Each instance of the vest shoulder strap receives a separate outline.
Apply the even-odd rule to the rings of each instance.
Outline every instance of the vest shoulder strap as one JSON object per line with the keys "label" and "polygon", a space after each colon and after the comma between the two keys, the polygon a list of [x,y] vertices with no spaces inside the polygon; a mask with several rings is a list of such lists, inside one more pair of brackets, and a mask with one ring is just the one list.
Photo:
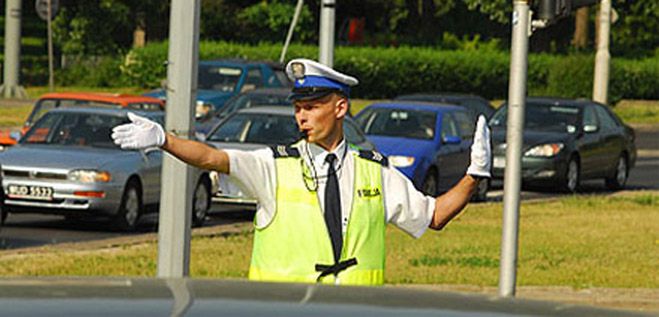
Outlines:
{"label": "vest shoulder strap", "polygon": [[388,167],[388,158],[382,154],[376,151],[363,150],[359,150],[359,157],[378,163],[382,165],[383,166]]}
{"label": "vest shoulder strap", "polygon": [[300,153],[298,149],[290,145],[274,145],[276,146],[271,146],[271,149],[273,153],[273,155],[275,159],[280,158],[296,158],[300,157]]}

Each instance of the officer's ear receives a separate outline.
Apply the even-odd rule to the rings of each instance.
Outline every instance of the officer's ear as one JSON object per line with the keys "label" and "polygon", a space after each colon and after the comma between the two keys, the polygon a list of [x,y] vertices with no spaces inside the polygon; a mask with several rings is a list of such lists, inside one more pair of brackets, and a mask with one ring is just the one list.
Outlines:
{"label": "officer's ear", "polygon": [[336,108],[336,119],[340,119],[344,118],[347,114],[349,110],[349,103],[348,98],[341,94],[336,94],[335,102]]}

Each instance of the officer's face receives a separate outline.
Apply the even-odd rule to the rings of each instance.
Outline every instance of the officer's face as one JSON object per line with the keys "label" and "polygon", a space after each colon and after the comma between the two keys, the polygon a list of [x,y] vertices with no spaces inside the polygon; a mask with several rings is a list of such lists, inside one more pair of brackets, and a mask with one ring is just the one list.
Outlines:
{"label": "officer's face", "polygon": [[303,101],[295,101],[295,116],[299,129],[307,135],[307,141],[311,143],[315,143],[327,149],[331,149],[339,143],[343,135],[342,124],[342,120],[347,112],[348,104],[346,98],[336,94],[332,94],[315,100]]}

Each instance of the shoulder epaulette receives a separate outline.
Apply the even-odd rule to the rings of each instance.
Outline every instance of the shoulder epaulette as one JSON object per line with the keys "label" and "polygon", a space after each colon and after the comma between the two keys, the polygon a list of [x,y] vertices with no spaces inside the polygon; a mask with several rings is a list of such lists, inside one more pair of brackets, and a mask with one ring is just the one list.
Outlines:
{"label": "shoulder epaulette", "polygon": [[382,154],[376,151],[363,150],[359,150],[359,156],[362,158],[379,163],[383,166],[388,166],[388,158]]}
{"label": "shoulder epaulette", "polygon": [[274,158],[284,158],[291,157],[295,158],[300,157],[300,153],[298,149],[289,145],[277,145],[271,147],[272,153],[273,151]]}

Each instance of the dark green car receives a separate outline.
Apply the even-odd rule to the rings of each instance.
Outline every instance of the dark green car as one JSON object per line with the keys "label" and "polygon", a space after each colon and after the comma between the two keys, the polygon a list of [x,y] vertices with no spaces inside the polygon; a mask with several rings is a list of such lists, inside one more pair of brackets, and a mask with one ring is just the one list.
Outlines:
{"label": "dark green car", "polygon": [[[524,185],[536,185],[545,186],[573,193],[578,189],[580,181],[588,179],[604,179],[608,189],[619,189],[624,187],[627,181],[630,169],[635,165],[636,151],[634,130],[626,124],[606,106],[589,100],[577,100],[553,98],[528,98],[526,102],[522,152],[522,181]],[[503,178],[505,166],[507,111],[508,107],[505,103],[491,118],[493,154],[493,177],[498,180]]]}

